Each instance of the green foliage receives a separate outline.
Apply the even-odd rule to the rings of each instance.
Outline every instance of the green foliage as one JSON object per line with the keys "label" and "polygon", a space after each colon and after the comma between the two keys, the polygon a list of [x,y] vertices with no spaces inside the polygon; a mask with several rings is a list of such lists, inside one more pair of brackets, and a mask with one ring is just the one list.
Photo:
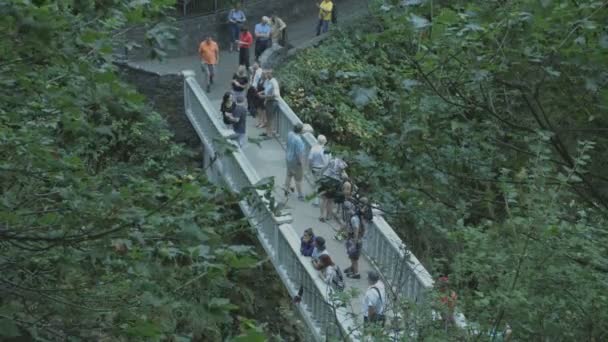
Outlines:
{"label": "green foliage", "polygon": [[[269,321],[267,310],[253,301],[255,291],[282,298],[284,291],[281,287],[263,288],[252,279],[269,283],[278,282],[252,244],[252,235],[237,206],[238,199],[208,182],[193,162],[194,154],[173,142],[165,121],[147,105],[142,95],[120,80],[113,64],[113,44],[129,25],[162,18],[167,5],[174,1],[24,1],[2,1],[0,81],[0,267],[0,339],[15,337],[38,340],[97,340],[101,341],[140,340],[219,340],[239,334],[238,314]],[[147,32],[160,46],[168,36],[158,25]],[[263,272],[265,277],[252,277]]]}
{"label": "green foliage", "polygon": [[[608,84],[607,3],[590,0],[573,2],[524,0],[520,1],[428,1],[413,7],[375,6],[373,16],[327,39],[319,48],[305,50],[277,72],[285,88],[286,98],[296,113],[328,137],[350,159],[355,180],[386,210],[389,220],[416,255],[437,273],[449,275],[468,319],[479,324],[478,332],[502,331],[507,321],[513,328],[515,338],[522,340],[605,340],[608,336],[607,258],[608,182],[605,171],[608,157]],[[373,89],[376,93],[362,102],[357,89]]]}

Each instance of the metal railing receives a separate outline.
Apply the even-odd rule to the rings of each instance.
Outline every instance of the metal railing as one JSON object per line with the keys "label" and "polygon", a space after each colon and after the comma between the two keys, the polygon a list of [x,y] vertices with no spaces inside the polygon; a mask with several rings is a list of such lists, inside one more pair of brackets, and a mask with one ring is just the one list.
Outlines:
{"label": "metal railing", "polygon": [[[216,171],[215,181],[223,183],[232,191],[241,193],[244,197],[239,204],[245,216],[255,230],[260,242],[285,286],[292,297],[296,295],[301,286],[304,291],[301,304],[297,306],[308,328],[312,340],[323,341],[328,338],[342,336],[355,329],[351,316],[344,308],[336,308],[331,297],[331,289],[320,277],[307,258],[301,256],[299,251],[300,239],[296,232],[290,224],[291,216],[276,216],[263,198],[264,192],[254,188],[261,181],[255,170],[240,148],[230,140],[232,133],[223,127],[219,120],[219,114],[202,91],[196,80],[192,71],[183,71],[185,112],[204,145],[206,158],[215,156],[208,166]],[[221,152],[228,145],[235,147]]]}
{"label": "metal railing", "polygon": [[[322,280],[307,258],[301,256],[299,252],[299,236],[290,224],[291,216],[277,216],[266,202],[263,191],[254,188],[261,182],[258,174],[242,151],[231,139],[233,133],[220,122],[220,115],[201,89],[192,71],[184,71],[184,92],[185,112],[204,145],[206,166],[211,170],[211,179],[226,185],[231,190],[245,196],[239,204],[244,214],[256,232],[259,240],[288,291],[294,297],[301,287],[305,290],[301,304],[297,306],[309,330],[311,338],[318,341],[331,337],[343,336],[348,340],[356,340],[361,336],[355,318],[345,308],[336,306],[329,285]],[[396,293],[420,304],[426,300],[425,294],[433,287],[433,279],[416,257],[408,252],[404,243],[382,217],[375,216],[367,231],[363,247],[364,253],[382,274],[388,286]],[[279,98],[279,108],[276,123],[279,142],[284,145],[287,135],[300,120],[283,100]],[[304,133],[306,152],[317,143],[315,137],[309,133]]]}
{"label": "metal railing", "polygon": [[[399,293],[414,302],[421,303],[425,298],[424,294],[433,287],[434,280],[415,256],[408,252],[406,246],[393,230],[382,217],[375,216],[366,233],[363,246],[363,251],[374,264],[382,274],[387,283],[395,293]],[[302,122],[284,100],[279,99],[279,108],[276,120],[276,125],[279,142],[284,145],[288,134],[296,124]],[[303,135],[307,153],[317,142],[315,137],[308,132]],[[307,167],[305,167],[306,172],[310,175]]]}

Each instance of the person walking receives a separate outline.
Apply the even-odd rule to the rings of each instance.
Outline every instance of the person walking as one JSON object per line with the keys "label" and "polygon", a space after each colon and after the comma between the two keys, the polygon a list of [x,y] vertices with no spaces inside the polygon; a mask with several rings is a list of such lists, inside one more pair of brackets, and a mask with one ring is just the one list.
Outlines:
{"label": "person walking", "polygon": [[264,73],[264,88],[262,92],[258,93],[259,97],[264,99],[265,115],[265,122],[266,132],[260,135],[270,140],[274,135],[274,124],[278,110],[278,100],[280,97],[280,90],[278,82],[273,76],[272,70],[266,70]]}
{"label": "person walking", "polygon": [[246,17],[244,13],[240,8],[242,3],[236,2],[233,8],[229,11],[228,16],[228,20],[231,37],[230,52],[234,51],[233,50],[233,45],[235,41],[239,40],[240,29],[245,22],[246,21]]}
{"label": "person walking", "polygon": [[270,19],[266,16],[263,16],[261,22],[255,25],[254,36],[255,34],[255,60],[259,62],[259,58],[264,51],[269,47],[270,47],[271,39],[270,35],[271,33]]}
{"label": "person walking", "polygon": [[382,281],[381,281],[378,273],[374,271],[370,271],[368,274],[368,280],[369,286],[365,293],[363,301],[364,327],[383,327],[385,323],[385,317],[384,312],[386,300],[386,296],[385,287]]}
{"label": "person walking", "polygon": [[233,129],[236,135],[237,140],[239,147],[243,148],[246,142],[246,123],[247,113],[246,102],[244,96],[237,96],[236,101],[236,106],[232,113],[228,113],[226,114],[233,123]]}
{"label": "person walking", "polygon": [[248,70],[250,67],[250,48],[253,42],[253,38],[251,34],[246,27],[242,27],[239,38],[236,42],[239,47],[239,65],[244,65]]}
{"label": "person walking", "polygon": [[273,14],[270,21],[271,25],[271,38],[273,46],[277,45],[285,47],[286,45],[286,32],[285,30],[287,26],[284,21],[275,14]]}
{"label": "person walking", "polygon": [[[327,140],[324,135],[319,135],[317,138],[317,144],[313,146],[310,150],[308,158],[308,164],[315,181],[315,182],[319,180],[321,176],[323,169],[327,166],[328,162],[328,156],[325,152],[325,147]],[[315,195],[315,199],[313,201],[313,206],[319,206],[319,197]]]}
{"label": "person walking", "polygon": [[319,9],[319,20],[316,35],[318,36],[322,33],[328,32],[329,26],[331,19],[333,8],[334,6],[332,0],[323,0],[319,3],[316,4]]}
{"label": "person walking", "polygon": [[201,59],[201,69],[203,74],[204,80],[204,87],[209,94],[211,87],[212,83],[213,84],[217,66],[219,62],[219,48],[218,44],[214,41],[210,35],[207,35],[203,41],[199,45],[198,51]]}
{"label": "person walking", "polygon": [[302,123],[297,123],[294,127],[292,132],[289,132],[287,139],[286,150],[286,163],[287,169],[285,185],[285,192],[287,196],[290,191],[292,177],[295,181],[295,184],[299,200],[304,201],[302,190],[303,169],[305,161],[305,145],[301,135],[303,127]]}

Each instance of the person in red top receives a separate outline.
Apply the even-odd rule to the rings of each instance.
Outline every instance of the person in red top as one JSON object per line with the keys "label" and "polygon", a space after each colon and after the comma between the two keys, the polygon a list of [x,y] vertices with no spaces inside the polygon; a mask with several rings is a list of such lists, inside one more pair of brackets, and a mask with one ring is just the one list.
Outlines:
{"label": "person in red top", "polygon": [[241,30],[239,38],[237,42],[239,46],[239,65],[244,65],[249,71],[250,65],[249,59],[250,61],[249,53],[250,47],[253,42],[253,38],[251,34],[244,26]]}
{"label": "person in red top", "polygon": [[454,323],[454,319],[455,309],[457,302],[458,296],[454,291],[450,289],[449,284],[449,279],[447,276],[439,277],[439,291],[440,295],[439,299],[440,303],[442,319],[449,325]]}

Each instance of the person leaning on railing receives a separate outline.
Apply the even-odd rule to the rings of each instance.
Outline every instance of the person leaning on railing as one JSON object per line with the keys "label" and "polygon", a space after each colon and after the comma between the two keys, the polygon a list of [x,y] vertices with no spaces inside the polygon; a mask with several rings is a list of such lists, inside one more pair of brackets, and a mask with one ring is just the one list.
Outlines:
{"label": "person leaning on railing", "polygon": [[312,228],[309,228],[304,231],[304,233],[301,238],[301,242],[300,251],[303,256],[312,256],[315,246],[315,236]]}

